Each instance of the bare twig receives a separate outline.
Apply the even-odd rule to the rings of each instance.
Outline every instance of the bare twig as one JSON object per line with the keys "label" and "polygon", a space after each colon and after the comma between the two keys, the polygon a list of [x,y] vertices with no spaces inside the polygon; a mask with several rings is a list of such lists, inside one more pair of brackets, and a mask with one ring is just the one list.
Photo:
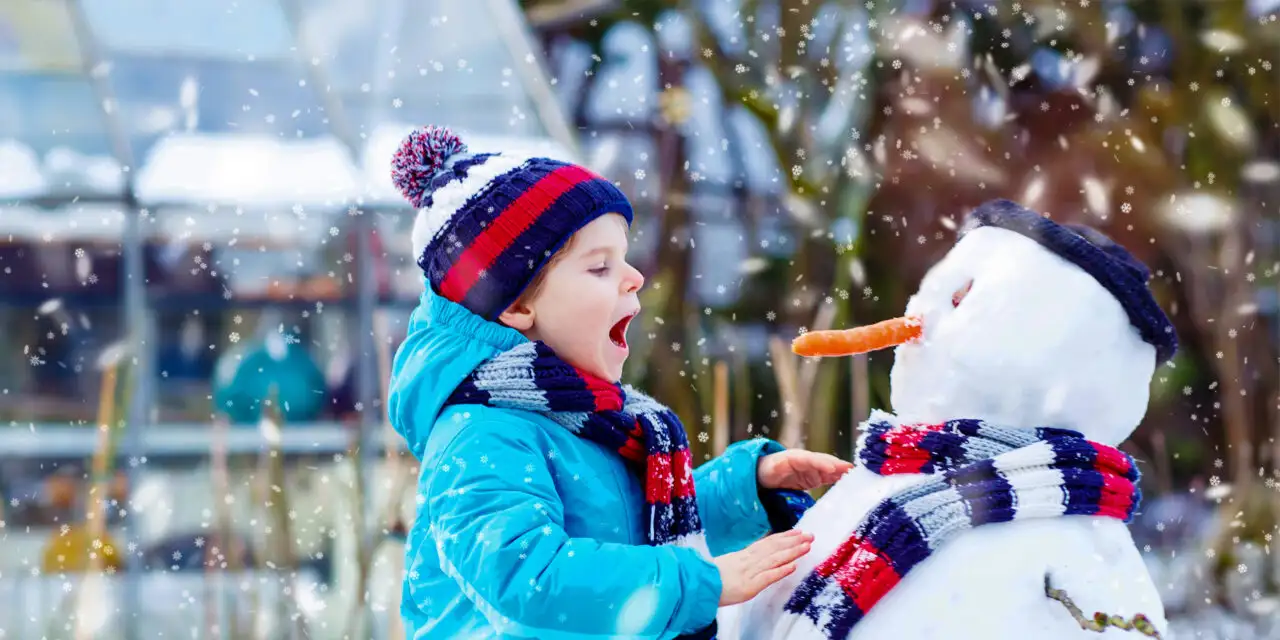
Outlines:
{"label": "bare twig", "polygon": [[1135,631],[1145,636],[1160,639],[1161,635],[1146,615],[1141,613],[1135,614],[1130,621],[1118,615],[1095,612],[1092,618],[1085,617],[1081,610],[1064,590],[1053,588],[1049,574],[1045,574],[1045,593],[1048,598],[1061,602],[1083,630],[1092,631],[1102,633],[1109,627],[1130,631]]}

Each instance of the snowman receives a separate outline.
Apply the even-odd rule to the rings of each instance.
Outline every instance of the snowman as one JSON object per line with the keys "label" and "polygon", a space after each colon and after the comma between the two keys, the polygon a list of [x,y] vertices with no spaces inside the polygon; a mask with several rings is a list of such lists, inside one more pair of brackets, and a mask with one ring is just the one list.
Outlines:
{"label": "snowman", "polygon": [[889,638],[998,640],[1168,637],[1162,602],[1126,527],[1141,499],[1134,460],[1115,448],[1132,433],[1145,413],[1154,367],[1170,358],[1178,347],[1172,326],[1147,289],[1148,268],[1091,227],[1058,224],[1015,203],[999,199],[982,205],[967,216],[955,247],[927,273],[902,318],[852,330],[807,333],[792,346],[800,355],[837,356],[896,346],[891,378],[893,414],[875,411],[861,427],[854,468],[805,514],[798,527],[815,535],[813,546],[793,573],[752,600],[722,613],[726,633],[746,639],[840,640]]}

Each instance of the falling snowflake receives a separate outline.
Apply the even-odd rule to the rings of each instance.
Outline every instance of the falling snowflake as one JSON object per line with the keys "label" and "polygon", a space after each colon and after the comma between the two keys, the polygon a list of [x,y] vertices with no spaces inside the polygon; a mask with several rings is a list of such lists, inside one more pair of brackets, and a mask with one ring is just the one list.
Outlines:
{"label": "falling snowflake", "polygon": [[698,437],[699,442],[706,443],[710,439],[709,434],[705,431],[701,431],[703,432],[699,432]]}
{"label": "falling snowflake", "polygon": [[178,561],[182,559],[182,553],[179,551],[174,551],[171,557],[174,561]]}
{"label": "falling snowflake", "polygon": [[673,342],[671,345],[671,350],[674,352],[680,352],[681,348],[681,344],[678,342]]}
{"label": "falling snowflake", "polygon": [[205,539],[202,537],[198,537],[194,540],[196,548],[203,548],[205,544]]}
{"label": "falling snowflake", "polygon": [[772,322],[776,320],[777,315],[773,310],[766,312],[766,317],[767,321]]}
{"label": "falling snowflake", "polygon": [[240,340],[240,334],[237,332],[232,332],[229,336],[229,341],[232,343],[238,343]]}

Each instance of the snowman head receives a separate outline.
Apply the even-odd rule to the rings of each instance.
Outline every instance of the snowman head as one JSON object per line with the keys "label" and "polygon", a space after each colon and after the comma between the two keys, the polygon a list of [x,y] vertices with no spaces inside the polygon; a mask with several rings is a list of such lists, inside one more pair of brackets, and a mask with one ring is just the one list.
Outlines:
{"label": "snowman head", "polygon": [[986,203],[968,216],[957,245],[927,273],[905,314],[920,321],[920,337],[898,346],[891,375],[893,409],[905,420],[933,422],[956,418],[978,418],[1009,426],[1053,426],[1074,429],[1099,442],[1115,446],[1130,435],[1146,411],[1151,378],[1157,364],[1171,357],[1177,346],[1171,324],[1146,287],[1149,270],[1126,251],[1092,228],[1061,226],[1012,202],[1001,200]]}

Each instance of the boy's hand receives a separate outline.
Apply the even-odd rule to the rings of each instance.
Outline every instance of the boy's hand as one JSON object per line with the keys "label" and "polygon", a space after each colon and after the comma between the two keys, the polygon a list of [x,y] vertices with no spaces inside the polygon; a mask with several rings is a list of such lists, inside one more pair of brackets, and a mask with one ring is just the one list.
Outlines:
{"label": "boy's hand", "polygon": [[722,591],[719,603],[721,607],[738,604],[751,599],[767,587],[794,572],[796,560],[808,552],[813,538],[811,534],[794,529],[789,531],[768,536],[737,552],[716,557],[713,561],[719,570],[722,584]]}
{"label": "boy's hand", "polygon": [[834,483],[853,468],[853,464],[833,456],[799,449],[791,449],[760,457],[757,467],[757,483],[760,488],[769,489],[793,489],[805,491]]}

